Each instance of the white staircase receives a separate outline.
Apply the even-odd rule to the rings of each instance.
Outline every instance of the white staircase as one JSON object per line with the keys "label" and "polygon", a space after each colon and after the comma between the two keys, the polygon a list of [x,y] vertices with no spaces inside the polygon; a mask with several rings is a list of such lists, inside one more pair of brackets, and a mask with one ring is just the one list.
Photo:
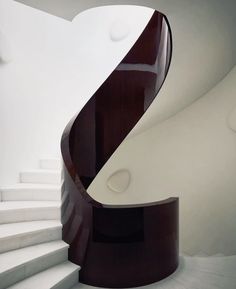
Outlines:
{"label": "white staircase", "polygon": [[78,283],[78,276],[79,266],[68,261],[68,245],[61,240],[62,234],[62,226],[60,222],[60,208],[61,202],[60,183],[61,165],[59,160],[50,160],[45,159],[40,161],[40,168],[36,170],[20,172],[20,183],[15,185],[0,188],[0,285],[0,289],[10,288],[19,289],[69,289]]}
{"label": "white staircase", "polygon": [[[61,240],[62,234],[62,226],[60,222],[60,205],[61,201],[60,184],[60,162],[57,160],[40,160],[40,169],[32,171],[22,172],[20,176],[21,183],[3,188],[0,188],[0,289],[88,289],[96,288],[83,284],[78,284],[78,276],[79,266],[68,261],[68,245]],[[199,252],[196,256],[182,256],[180,259],[180,265],[177,271],[166,279],[151,285],[145,286],[145,289],[231,289],[236,288],[236,256],[226,256],[219,254],[208,256],[203,252]]]}

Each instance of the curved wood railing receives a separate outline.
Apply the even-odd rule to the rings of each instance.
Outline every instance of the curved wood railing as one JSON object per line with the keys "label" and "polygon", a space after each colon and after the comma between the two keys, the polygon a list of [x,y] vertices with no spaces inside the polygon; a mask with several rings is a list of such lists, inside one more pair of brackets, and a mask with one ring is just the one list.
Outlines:
{"label": "curved wood railing", "polygon": [[[70,244],[69,259],[82,267],[80,274],[80,281],[92,285],[110,287],[130,287],[144,285],[162,279],[174,271],[178,265],[178,198],[172,198],[159,202],[141,205],[123,206],[109,206],[93,199],[86,190],[104,165],[139,120],[155,98],[165,79],[170,65],[172,45],[170,29],[166,17],[156,10],[146,27],[132,48],[116,68],[98,89],[79,113],[68,124],[62,136],[61,147],[64,164],[64,181],[62,189],[62,208],[63,240]],[[157,225],[153,220],[158,221]]]}

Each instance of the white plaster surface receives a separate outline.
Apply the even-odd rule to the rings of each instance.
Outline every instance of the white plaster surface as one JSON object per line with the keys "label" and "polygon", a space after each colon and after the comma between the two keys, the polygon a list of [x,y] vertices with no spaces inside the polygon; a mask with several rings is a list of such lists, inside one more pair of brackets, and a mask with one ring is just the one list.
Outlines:
{"label": "white plaster surface", "polygon": [[39,163],[39,165],[41,169],[56,170],[60,171],[62,167],[62,160],[60,159],[41,159]]}
{"label": "white plaster surface", "polygon": [[107,183],[107,187],[114,192],[121,193],[127,190],[128,186],[129,186],[131,177],[131,173],[128,170],[122,169],[115,172],[108,178]]}
{"label": "white plaster surface", "polygon": [[227,118],[227,122],[230,129],[232,129],[235,133],[236,131],[236,107],[234,107],[230,112]]}
{"label": "white plaster surface", "polygon": [[[236,254],[236,229],[235,225],[236,213],[235,209],[236,203],[235,193],[236,183],[235,173],[236,169],[236,133],[228,127],[227,118],[229,114],[236,105],[236,67],[227,76],[227,77],[208,93],[193,104],[173,117],[132,138],[125,140],[102,169],[88,189],[90,195],[99,201],[108,205],[131,204],[140,204],[165,199],[171,196],[180,197],[180,244],[183,251],[193,255],[201,250],[210,255],[220,253],[227,255]],[[132,180],[125,194],[117,194],[107,188],[106,182],[111,173],[124,167],[132,171]]]}
{"label": "white plaster surface", "polygon": [[4,33],[3,33],[0,28],[0,63],[6,64],[12,60],[12,53],[11,51],[12,49],[10,45],[9,41]]}
{"label": "white plaster surface", "polygon": [[[112,7],[101,8],[97,13],[92,10],[87,11],[78,16],[72,22],[48,14],[11,0],[0,0],[0,26],[4,32],[14,48],[14,60],[7,65],[0,64],[0,77],[1,81],[0,88],[1,101],[0,112],[0,130],[1,134],[0,151],[0,185],[8,185],[18,180],[18,172],[22,169],[26,170],[36,166],[38,159],[42,158],[58,158],[60,154],[60,138],[65,127],[69,121],[85,104],[90,97],[114,69],[130,49],[145,27],[153,13],[153,9],[133,6],[121,6],[117,9]],[[116,19],[126,21],[129,26],[129,34],[121,41],[111,41],[109,33],[112,25]],[[128,18],[129,13],[133,16]]]}

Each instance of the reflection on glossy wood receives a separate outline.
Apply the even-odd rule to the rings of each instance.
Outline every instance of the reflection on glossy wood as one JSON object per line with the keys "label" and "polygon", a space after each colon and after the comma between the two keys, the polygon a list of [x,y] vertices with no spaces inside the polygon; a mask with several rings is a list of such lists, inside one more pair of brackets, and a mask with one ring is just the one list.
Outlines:
{"label": "reflection on glossy wood", "polygon": [[69,255],[70,260],[82,266],[80,274],[80,281],[94,286],[115,287],[130,287],[144,285],[161,279],[172,273],[178,265],[178,199],[172,198],[162,202],[129,207],[119,206],[110,207],[95,200],[85,191],[101,169],[142,116],[154,99],[164,81],[169,67],[171,55],[171,37],[166,18],[160,12],[155,12],[142,34],[118,66],[104,82],[83,108],[79,114],[70,121],[63,134],[61,145],[65,167],[64,173],[62,217],[63,227],[63,239],[70,244]]}

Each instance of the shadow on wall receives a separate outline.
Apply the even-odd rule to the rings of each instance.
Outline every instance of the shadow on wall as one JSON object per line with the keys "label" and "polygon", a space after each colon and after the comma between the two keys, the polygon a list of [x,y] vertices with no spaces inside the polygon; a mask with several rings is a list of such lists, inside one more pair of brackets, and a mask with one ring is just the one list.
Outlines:
{"label": "shadow on wall", "polygon": [[[236,233],[235,224],[236,214],[235,210],[236,202],[235,194],[236,180],[235,176],[236,166],[236,134],[228,125],[229,114],[231,118],[231,127],[234,126],[232,113],[232,108],[236,107],[235,95],[236,69],[235,67],[226,78],[211,91],[186,109],[164,122],[153,127],[145,132],[123,142],[116,152],[102,169],[88,189],[91,196],[97,199],[111,203],[127,204],[149,202],[159,199],[163,199],[173,195],[180,196],[180,243],[182,251],[190,255],[199,254],[213,255],[217,254],[236,255]],[[123,168],[130,171],[131,181],[128,188],[122,192],[114,192],[106,183],[113,173]],[[116,185],[124,179],[116,180]]]}
{"label": "shadow on wall", "polygon": [[0,31],[0,64],[4,64],[9,63],[12,59],[12,49],[8,39],[7,38],[1,30]]}

